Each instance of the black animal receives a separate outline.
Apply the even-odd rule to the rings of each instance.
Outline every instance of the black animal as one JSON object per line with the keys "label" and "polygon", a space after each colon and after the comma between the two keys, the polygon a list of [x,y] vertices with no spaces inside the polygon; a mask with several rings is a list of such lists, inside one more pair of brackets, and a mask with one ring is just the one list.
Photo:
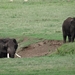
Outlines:
{"label": "black animal", "polygon": [[74,42],[75,34],[75,16],[74,18],[68,17],[63,23],[62,28],[63,36],[64,44],[66,41],[67,35],[68,37],[68,41],[70,42]]}
{"label": "black animal", "polygon": [[9,58],[14,58],[16,50],[18,46],[18,44],[16,40],[17,39],[11,39],[8,38],[4,39],[0,39],[0,58],[9,57],[7,58],[11,57]]}
{"label": "black animal", "polygon": [[7,46],[5,46],[3,42],[0,42],[0,58],[6,57],[7,56],[6,52],[7,54]]}

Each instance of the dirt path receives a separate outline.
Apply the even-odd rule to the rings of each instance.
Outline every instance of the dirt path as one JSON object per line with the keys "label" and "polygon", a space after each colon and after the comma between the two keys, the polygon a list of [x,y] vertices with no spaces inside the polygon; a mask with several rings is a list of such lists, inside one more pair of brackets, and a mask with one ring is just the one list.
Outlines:
{"label": "dirt path", "polygon": [[55,51],[56,51],[57,48],[63,44],[63,42],[62,41],[52,40],[43,40],[43,41],[33,44],[30,45],[22,48],[21,50],[17,52],[21,57],[31,57],[40,56],[47,55]]}

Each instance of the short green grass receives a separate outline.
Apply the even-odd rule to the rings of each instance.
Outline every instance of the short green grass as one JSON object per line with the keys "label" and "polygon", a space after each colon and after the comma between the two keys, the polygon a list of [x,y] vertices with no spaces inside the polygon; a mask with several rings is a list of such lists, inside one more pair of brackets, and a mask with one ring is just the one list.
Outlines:
{"label": "short green grass", "polygon": [[57,53],[64,56],[64,55],[71,54],[75,54],[75,43],[69,43],[65,44],[61,46],[57,49]]}
{"label": "short green grass", "polygon": [[[74,17],[75,15],[75,1],[73,0],[39,0],[28,0],[28,2],[26,3],[23,2],[23,0],[14,0],[14,2],[9,2],[9,0],[0,0],[0,38],[10,37],[12,38],[16,38],[18,40],[19,44],[19,47],[22,47],[25,44],[23,43],[24,42],[20,43],[25,37],[40,38],[47,39],[62,40],[62,33],[61,26],[64,20],[68,17]],[[0,75],[75,75],[75,54],[72,53],[71,50],[74,51],[75,47],[74,48],[74,43],[69,43],[71,44],[65,44],[59,48],[58,49],[59,54],[55,54],[41,57],[25,58],[21,58],[7,59],[0,59]],[[37,41],[33,40],[31,40],[27,42],[26,41],[25,45],[27,45],[31,43],[37,42],[38,40]],[[64,54],[66,54],[65,50],[66,52],[67,50],[67,55]],[[66,55],[64,56],[60,56],[62,55]]]}
{"label": "short green grass", "polygon": [[19,59],[21,58],[7,59],[0,59],[0,67],[1,67],[0,71],[0,75],[14,75],[12,74],[17,75],[74,75],[75,73],[75,55],[68,55],[67,57],[65,56],[61,57],[63,56],[53,55],[55,56],[51,56],[39,57],[27,58],[23,58]]}
{"label": "short green grass", "polygon": [[57,1],[55,0],[30,0],[26,3],[23,2],[23,0],[13,0],[15,1],[11,3],[11,2],[8,1],[10,0],[0,0],[0,37],[21,37],[21,36],[23,37],[28,36],[36,38],[52,39],[61,40],[62,38],[62,33],[61,26],[63,22],[66,18],[70,16],[73,17],[74,17],[74,13],[75,11],[74,6],[75,2],[74,0],[70,0],[70,2],[69,2],[66,0],[60,0],[62,1],[58,0]]}

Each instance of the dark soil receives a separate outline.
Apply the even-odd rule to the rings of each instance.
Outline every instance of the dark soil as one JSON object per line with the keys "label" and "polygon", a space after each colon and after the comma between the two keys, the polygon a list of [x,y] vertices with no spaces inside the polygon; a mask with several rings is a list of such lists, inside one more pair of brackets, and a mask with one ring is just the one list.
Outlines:
{"label": "dark soil", "polygon": [[[29,57],[42,56],[50,54],[55,51],[56,51],[58,47],[60,47],[63,43],[63,41],[53,40],[41,40],[40,42],[26,46],[27,47],[22,47],[21,50],[20,49],[17,53],[22,57]],[[26,40],[27,40],[27,39],[26,38]],[[25,41],[25,40],[24,39],[24,41]]]}

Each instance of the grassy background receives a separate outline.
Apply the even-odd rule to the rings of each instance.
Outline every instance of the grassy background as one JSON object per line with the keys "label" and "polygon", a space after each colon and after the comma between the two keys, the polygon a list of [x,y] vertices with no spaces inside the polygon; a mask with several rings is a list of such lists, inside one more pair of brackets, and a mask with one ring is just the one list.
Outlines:
{"label": "grassy background", "polygon": [[[24,37],[40,38],[49,39],[62,40],[62,33],[61,26],[64,20],[68,17],[74,17],[75,15],[75,1],[73,0],[67,1],[69,0],[30,0],[26,3],[23,2],[23,0],[14,0],[14,2],[9,2],[9,0],[0,0],[0,38],[10,37],[13,38],[13,37],[18,38],[19,41],[23,40]],[[41,57],[28,58],[24,58],[18,59],[20,58],[10,59],[0,59],[0,75],[74,75],[75,73],[75,54],[70,53],[71,50],[73,52],[75,48],[74,47],[75,43],[71,43],[69,44],[65,44],[58,49],[59,54],[64,55],[64,53],[68,53],[70,55],[62,56],[53,54],[55,55],[53,55]],[[34,42],[33,41],[29,41],[27,44],[30,43]],[[69,49],[69,52],[65,52],[68,51]],[[36,42],[35,40],[34,41],[35,42]]]}
{"label": "grassy background", "polygon": [[70,2],[69,2],[66,0],[60,0],[62,1],[58,0],[30,0],[26,3],[23,2],[23,0],[14,0],[14,2],[12,3],[8,1],[10,0],[0,0],[0,37],[21,37],[21,36],[23,37],[28,36],[36,38],[40,38],[51,39],[61,40],[62,39],[61,26],[63,22],[66,18],[70,16],[72,17],[74,16],[75,8],[74,10],[74,5],[75,1],[74,0],[70,0]]}
{"label": "grassy background", "polygon": [[75,55],[71,55],[65,56],[61,57],[63,56],[53,55],[55,56],[50,56],[40,57],[28,58],[24,58],[18,59],[20,58],[8,59],[0,59],[0,67],[1,67],[0,71],[0,75],[14,75],[12,74],[17,75],[74,75],[75,73]]}

